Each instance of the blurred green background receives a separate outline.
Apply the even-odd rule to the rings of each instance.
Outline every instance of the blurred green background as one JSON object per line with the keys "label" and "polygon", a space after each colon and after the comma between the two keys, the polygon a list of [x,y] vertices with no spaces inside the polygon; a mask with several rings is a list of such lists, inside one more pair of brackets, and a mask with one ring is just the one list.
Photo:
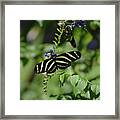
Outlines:
{"label": "blurred green background", "polygon": [[[76,44],[76,48],[73,48],[70,43],[63,40],[62,41],[61,45],[54,49],[55,44],[53,43],[55,32],[57,28],[57,20],[45,20],[41,21],[37,20],[21,20],[20,23],[20,99],[23,100],[62,100],[99,100],[100,98],[100,21],[98,20],[86,20],[86,27],[85,29],[81,27],[77,27],[76,26],[72,33],[73,38],[74,37]],[[72,63],[72,65],[64,70],[58,70],[50,76],[48,76],[47,91],[47,95],[44,95],[42,91],[42,82],[44,78],[44,74],[38,74],[34,75],[33,72],[35,65],[36,64],[40,62],[45,60],[44,53],[48,51],[53,48],[56,54],[59,54],[67,52],[74,50],[76,50],[80,51],[82,55],[80,59]]]}

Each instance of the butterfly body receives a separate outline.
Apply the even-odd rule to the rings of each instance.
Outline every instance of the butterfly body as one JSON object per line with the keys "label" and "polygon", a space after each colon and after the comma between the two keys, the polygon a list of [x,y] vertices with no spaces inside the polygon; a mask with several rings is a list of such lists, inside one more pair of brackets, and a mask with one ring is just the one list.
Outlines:
{"label": "butterfly body", "polygon": [[81,53],[78,51],[72,51],[70,52],[69,52],[58,55],[51,56],[49,59],[44,60],[44,61],[39,63],[35,65],[35,70],[34,68],[35,73],[39,74],[40,73],[46,73],[44,72],[49,73],[53,73],[58,69],[64,69],[72,65],[70,64],[75,61],[81,57]]}

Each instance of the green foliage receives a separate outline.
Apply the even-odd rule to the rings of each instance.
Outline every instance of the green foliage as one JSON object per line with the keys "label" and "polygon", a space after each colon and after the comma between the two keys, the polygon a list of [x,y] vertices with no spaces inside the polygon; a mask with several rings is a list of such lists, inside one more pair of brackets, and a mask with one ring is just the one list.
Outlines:
{"label": "green foliage", "polygon": [[[100,22],[95,20],[91,20],[93,21],[87,21],[87,31],[79,27],[76,27],[73,31],[72,37],[75,39],[76,44],[76,48],[73,48],[70,43],[63,40],[61,41],[65,41],[60,45],[56,46],[53,42],[54,38],[54,33],[56,29],[57,28],[52,26],[56,26],[57,21],[31,21],[32,25],[31,28],[29,24],[27,33],[24,29],[24,25],[22,28],[21,26],[20,45],[20,99],[23,100],[45,100],[43,99],[52,100],[92,100],[96,99],[99,100],[100,98],[100,52],[99,48],[100,40],[99,36],[100,26]],[[48,51],[50,49],[54,49],[55,53],[59,54],[67,52],[74,50],[79,50],[81,53],[81,58],[75,62],[73,62],[71,66],[63,70],[59,70],[59,69],[55,72],[47,76],[48,81],[47,84],[47,95],[43,94],[42,87],[43,89],[42,83],[45,77],[43,74],[33,74],[35,64],[45,60],[44,55],[44,53]],[[96,43],[97,41],[97,47],[96,45],[95,47]],[[49,35],[48,33],[49,30]]]}

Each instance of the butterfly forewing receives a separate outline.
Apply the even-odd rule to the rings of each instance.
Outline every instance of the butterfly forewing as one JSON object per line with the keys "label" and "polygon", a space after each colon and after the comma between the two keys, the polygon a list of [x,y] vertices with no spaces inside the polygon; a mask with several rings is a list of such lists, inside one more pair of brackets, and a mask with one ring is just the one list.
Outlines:
{"label": "butterfly forewing", "polygon": [[56,59],[57,60],[62,60],[69,63],[73,62],[81,57],[81,53],[78,51],[72,51],[70,52],[64,53],[57,56]]}
{"label": "butterfly forewing", "polygon": [[58,68],[63,69],[64,69],[70,66],[72,62],[73,62],[81,57],[81,55],[79,51],[73,51],[65,53],[64,53],[57,56],[56,59],[56,63]]}

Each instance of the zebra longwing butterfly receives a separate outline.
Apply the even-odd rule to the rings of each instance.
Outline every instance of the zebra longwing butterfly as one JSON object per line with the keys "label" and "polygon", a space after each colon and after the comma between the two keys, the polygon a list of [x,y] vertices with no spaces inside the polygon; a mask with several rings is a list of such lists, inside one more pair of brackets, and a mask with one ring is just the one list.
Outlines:
{"label": "zebra longwing butterfly", "polygon": [[34,69],[35,73],[39,74],[40,73],[52,73],[56,71],[58,69],[64,69],[72,65],[70,64],[75,61],[81,57],[81,53],[78,51],[72,51],[70,52],[64,53],[59,55],[53,54],[55,55],[50,55],[52,56],[48,59],[44,60],[44,61],[37,64],[36,64]]}

